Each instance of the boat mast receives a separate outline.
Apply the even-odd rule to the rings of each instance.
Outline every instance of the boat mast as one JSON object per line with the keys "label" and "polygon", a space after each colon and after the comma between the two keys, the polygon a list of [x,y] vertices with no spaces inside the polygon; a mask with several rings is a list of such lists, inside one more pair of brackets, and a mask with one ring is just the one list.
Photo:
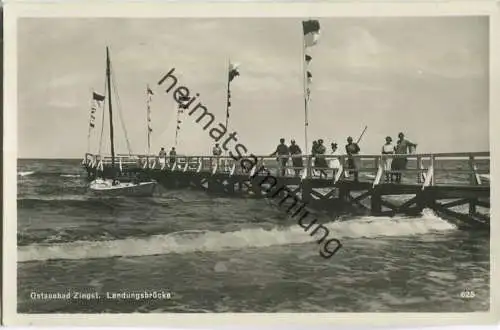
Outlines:
{"label": "boat mast", "polygon": [[114,143],[113,136],[114,138],[113,121],[112,113],[111,88],[111,75],[110,62],[109,49],[110,48],[106,47],[106,73],[108,89],[108,94],[109,92],[108,98],[109,112],[110,134],[111,153],[112,161],[111,166],[112,164],[112,168],[114,168],[115,162]]}

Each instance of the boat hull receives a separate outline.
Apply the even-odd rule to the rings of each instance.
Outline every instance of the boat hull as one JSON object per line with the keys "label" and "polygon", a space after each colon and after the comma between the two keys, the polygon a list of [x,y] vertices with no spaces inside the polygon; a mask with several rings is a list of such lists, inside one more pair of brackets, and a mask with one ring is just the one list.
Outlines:
{"label": "boat hull", "polygon": [[119,183],[113,186],[111,180],[93,180],[89,186],[89,190],[94,194],[102,196],[118,196],[141,197],[148,197],[152,196],[156,187],[156,182],[142,182],[137,184],[133,183]]}

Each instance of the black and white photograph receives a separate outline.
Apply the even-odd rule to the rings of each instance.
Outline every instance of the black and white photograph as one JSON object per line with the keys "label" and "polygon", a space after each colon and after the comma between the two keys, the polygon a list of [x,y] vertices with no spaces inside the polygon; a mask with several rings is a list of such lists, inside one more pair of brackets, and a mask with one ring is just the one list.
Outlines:
{"label": "black and white photograph", "polygon": [[272,17],[209,16],[205,17],[19,17],[16,24],[17,174],[17,232],[16,307],[19,314],[212,313],[461,313],[490,312],[490,17],[486,15],[422,16],[329,16],[319,13],[315,15]]}

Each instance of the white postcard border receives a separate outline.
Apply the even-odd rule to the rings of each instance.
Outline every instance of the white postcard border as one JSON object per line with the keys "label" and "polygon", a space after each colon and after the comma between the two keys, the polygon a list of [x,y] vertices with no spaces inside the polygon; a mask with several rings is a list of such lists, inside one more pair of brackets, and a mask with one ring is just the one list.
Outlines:
{"label": "white postcard border", "polygon": [[[490,17],[490,126],[491,174],[494,180],[500,176],[497,164],[500,150],[495,138],[500,130],[500,31],[499,4],[494,1],[477,0],[471,1],[384,3],[380,2],[338,3],[313,2],[307,3],[251,3],[247,2],[215,3],[158,3],[124,3],[97,1],[62,3],[45,3],[41,2],[23,3],[8,0],[4,5],[4,197],[3,203],[4,217],[4,243],[3,302],[4,322],[8,325],[94,325],[196,327],[223,325],[358,325],[381,326],[386,325],[415,326],[432,325],[491,324],[499,321],[499,285],[492,280],[499,277],[494,260],[498,255],[500,244],[498,240],[500,226],[495,220],[491,220],[491,282],[490,286],[491,298],[490,312],[486,313],[290,313],[269,314],[243,313],[184,314],[180,313],[144,314],[17,314],[17,169],[17,18],[22,17],[216,17],[316,17],[403,16],[432,16],[485,15]],[[498,189],[491,185],[491,200],[499,200]],[[492,211],[493,219],[496,213]]]}

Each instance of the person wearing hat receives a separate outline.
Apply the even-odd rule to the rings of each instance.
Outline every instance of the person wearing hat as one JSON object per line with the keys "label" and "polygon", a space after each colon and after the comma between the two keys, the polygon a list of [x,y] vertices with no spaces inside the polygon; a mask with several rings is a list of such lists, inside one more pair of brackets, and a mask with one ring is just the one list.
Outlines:
{"label": "person wearing hat", "polygon": [[[392,182],[393,180],[393,174],[391,173],[392,169],[391,165],[393,161],[393,157],[384,157],[383,159],[383,163],[384,169],[386,176],[386,182]],[[385,140],[386,140],[385,144],[382,147],[382,154],[385,155],[393,155],[395,152],[395,147],[392,143],[392,138],[388,135]]]}
{"label": "person wearing hat", "polygon": [[336,157],[334,157],[330,158],[329,165],[329,167],[333,169],[333,174],[335,177],[335,173],[340,167],[340,162],[337,156],[339,156],[338,148],[338,144],[333,142],[331,144],[331,148],[332,150],[331,155]]}
{"label": "person wearing hat", "polygon": [[214,158],[211,159],[215,161],[212,165],[213,167],[216,163],[218,168],[221,166],[221,160],[220,158],[222,154],[222,150],[217,142],[214,147],[212,149],[212,153]]}
{"label": "person wearing hat", "polygon": [[292,158],[292,163],[294,168],[295,176],[300,176],[300,171],[302,170],[303,166],[302,152],[299,146],[297,145],[295,140],[291,140],[290,142],[289,151]]}
{"label": "person wearing hat", "polygon": [[324,143],[323,139],[319,139],[317,142],[316,151],[316,156],[315,161],[316,159],[316,164],[315,166],[320,168],[319,170],[320,174],[320,178],[324,178],[323,177],[327,178],[327,174],[325,170],[328,166],[328,165],[325,158],[326,148],[324,145]]}
{"label": "person wearing hat", "polygon": [[360,151],[359,145],[358,144],[353,142],[353,139],[350,135],[347,139],[347,143],[348,143],[345,147],[348,158],[347,160],[349,169],[353,170],[354,174],[354,181],[358,182],[358,171],[360,160],[359,158],[351,157],[357,155],[358,155]]}
{"label": "person wearing hat", "polygon": [[[401,155],[410,154],[418,145],[407,140],[401,131],[398,135],[398,139],[397,143],[395,147],[395,153]],[[400,184],[402,175],[401,171],[406,169],[407,163],[407,157],[396,157],[392,163],[392,169],[398,171],[395,176],[396,177],[395,181]]]}

